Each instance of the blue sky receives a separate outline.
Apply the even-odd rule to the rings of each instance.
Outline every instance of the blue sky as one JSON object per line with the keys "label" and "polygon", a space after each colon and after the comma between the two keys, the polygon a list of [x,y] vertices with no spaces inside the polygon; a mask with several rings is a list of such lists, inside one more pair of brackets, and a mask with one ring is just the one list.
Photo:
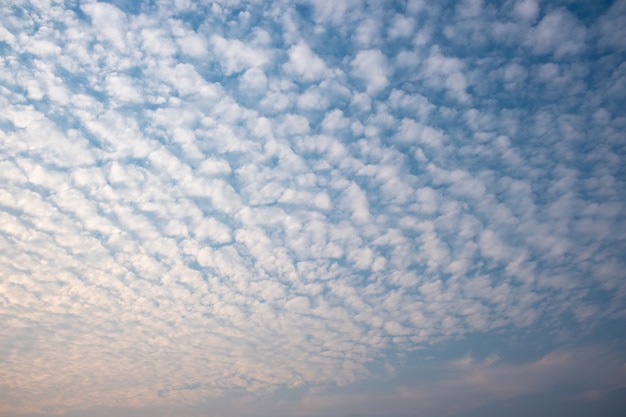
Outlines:
{"label": "blue sky", "polygon": [[315,417],[624,416],[626,403],[626,1],[371,1],[349,0],[255,1],[127,0],[103,1],[9,0],[0,4],[0,417],[100,416]]}

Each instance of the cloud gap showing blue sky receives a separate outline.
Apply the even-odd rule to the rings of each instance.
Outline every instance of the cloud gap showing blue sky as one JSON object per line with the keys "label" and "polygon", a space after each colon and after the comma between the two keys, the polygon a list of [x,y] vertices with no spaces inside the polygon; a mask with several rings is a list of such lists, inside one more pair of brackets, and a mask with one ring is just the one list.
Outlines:
{"label": "cloud gap showing blue sky", "polygon": [[124,0],[106,1],[13,0],[0,4],[0,416],[207,416],[362,417],[545,415],[624,415],[626,382],[626,1],[380,1],[346,0],[258,1]]}

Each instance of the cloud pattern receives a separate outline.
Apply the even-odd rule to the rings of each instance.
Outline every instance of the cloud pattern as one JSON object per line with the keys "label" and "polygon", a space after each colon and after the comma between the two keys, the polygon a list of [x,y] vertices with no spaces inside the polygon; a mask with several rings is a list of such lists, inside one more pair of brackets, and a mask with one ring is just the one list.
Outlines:
{"label": "cloud pattern", "polygon": [[[451,416],[492,401],[553,390],[563,374],[591,397],[626,386],[624,321],[626,294],[625,50],[626,1],[578,5],[559,1],[366,2],[345,0],[296,2],[218,1],[91,2],[11,0],[0,7],[0,327],[0,415],[60,414],[118,406],[127,411],[160,407],[162,415],[258,415],[330,415],[337,410],[352,413],[406,414],[443,410]],[[516,360],[504,340],[512,335],[523,342],[538,337],[538,357]],[[475,338],[495,338],[488,355],[476,347]],[[613,334],[610,345],[600,349],[599,327]],[[457,395],[460,409],[446,406],[446,393]],[[402,366],[425,376],[403,377]],[[367,382],[393,385],[372,391]]]}

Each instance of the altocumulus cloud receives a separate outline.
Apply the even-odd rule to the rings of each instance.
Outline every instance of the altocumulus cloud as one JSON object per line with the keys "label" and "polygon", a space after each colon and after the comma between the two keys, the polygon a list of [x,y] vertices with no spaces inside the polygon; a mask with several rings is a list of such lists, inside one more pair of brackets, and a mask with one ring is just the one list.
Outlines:
{"label": "altocumulus cloud", "polygon": [[132,416],[444,416],[549,414],[557,407],[571,414],[622,415],[626,405],[618,396],[626,387],[626,46],[626,2],[511,1],[188,1],[9,1],[0,5],[0,416]]}

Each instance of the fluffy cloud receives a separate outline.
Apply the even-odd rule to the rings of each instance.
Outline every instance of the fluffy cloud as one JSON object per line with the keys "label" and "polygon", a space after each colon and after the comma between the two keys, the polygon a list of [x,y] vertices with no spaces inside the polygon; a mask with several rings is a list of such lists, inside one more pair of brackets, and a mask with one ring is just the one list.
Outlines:
{"label": "fluffy cloud", "polygon": [[291,47],[288,51],[289,60],[284,66],[285,72],[293,74],[303,81],[311,81],[320,79],[327,70],[323,60],[318,57],[303,41]]}
{"label": "fluffy cloud", "polygon": [[161,2],[133,7],[127,2],[88,2],[75,9],[57,1],[0,5],[0,328],[0,414],[7,416],[101,414],[153,414],[156,406],[165,415],[293,415],[445,413],[460,416],[526,395],[548,396],[566,404],[607,404],[612,391],[623,388],[624,260],[626,227],[623,165],[624,49],[618,35],[624,24],[623,2],[597,7],[588,17],[565,1],[551,6],[533,1],[434,4],[417,0],[406,4],[348,1],[276,2]]}
{"label": "fluffy cloud", "polygon": [[387,58],[378,50],[365,50],[358,53],[351,63],[352,71],[354,75],[362,79],[366,84],[366,90],[368,94],[376,94],[382,91],[388,84],[387,71]]}

